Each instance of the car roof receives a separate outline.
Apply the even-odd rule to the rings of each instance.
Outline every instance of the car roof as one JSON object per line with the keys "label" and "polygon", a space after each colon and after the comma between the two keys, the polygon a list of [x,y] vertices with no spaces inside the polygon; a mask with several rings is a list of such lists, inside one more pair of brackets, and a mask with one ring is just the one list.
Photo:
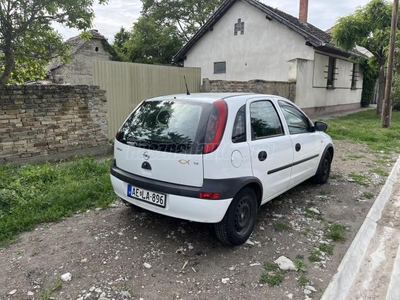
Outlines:
{"label": "car roof", "polygon": [[260,94],[250,93],[193,93],[189,95],[185,94],[175,94],[156,97],[146,100],[147,101],[158,101],[175,99],[178,100],[185,100],[202,102],[211,103],[218,99],[222,99],[229,102],[243,96],[253,97],[257,96],[270,97],[277,97],[273,95]]}

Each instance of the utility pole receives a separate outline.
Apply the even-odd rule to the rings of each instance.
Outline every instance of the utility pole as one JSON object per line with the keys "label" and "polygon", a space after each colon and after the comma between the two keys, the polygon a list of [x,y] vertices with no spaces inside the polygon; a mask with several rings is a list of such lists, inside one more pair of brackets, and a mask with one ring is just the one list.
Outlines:
{"label": "utility pole", "polygon": [[393,7],[391,27],[390,41],[389,50],[388,62],[386,83],[384,100],[382,114],[381,119],[382,127],[387,129],[390,125],[391,121],[391,112],[392,108],[391,101],[392,79],[393,69],[393,60],[396,36],[397,27],[398,9],[399,4],[398,1],[400,0],[393,0]]}

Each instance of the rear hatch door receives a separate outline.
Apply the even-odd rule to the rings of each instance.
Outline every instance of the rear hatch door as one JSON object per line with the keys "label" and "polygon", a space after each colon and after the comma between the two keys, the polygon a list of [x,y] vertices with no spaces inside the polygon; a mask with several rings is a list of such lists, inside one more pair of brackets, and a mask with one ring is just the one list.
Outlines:
{"label": "rear hatch door", "polygon": [[208,103],[172,99],[170,100],[148,100],[144,102],[130,115],[117,134],[114,151],[117,167],[133,174],[160,181],[190,186],[201,187],[203,183],[203,163],[202,156],[204,136],[210,111],[212,105]]}

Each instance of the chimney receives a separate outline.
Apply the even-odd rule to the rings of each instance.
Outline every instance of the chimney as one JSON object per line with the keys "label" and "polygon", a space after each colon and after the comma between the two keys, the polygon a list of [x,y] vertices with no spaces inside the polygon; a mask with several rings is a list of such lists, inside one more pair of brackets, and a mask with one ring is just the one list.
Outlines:
{"label": "chimney", "polygon": [[304,23],[307,23],[308,13],[308,0],[300,0],[299,15],[299,20]]}

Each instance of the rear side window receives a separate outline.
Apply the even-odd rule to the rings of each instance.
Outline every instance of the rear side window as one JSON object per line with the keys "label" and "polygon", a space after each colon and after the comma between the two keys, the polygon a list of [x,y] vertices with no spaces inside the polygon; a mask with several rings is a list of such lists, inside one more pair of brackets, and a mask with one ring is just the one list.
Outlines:
{"label": "rear side window", "polygon": [[135,146],[155,150],[180,153],[190,152],[191,148],[197,141],[199,133],[200,125],[207,121],[211,105],[206,103],[199,103],[179,101],[146,101],[133,113],[123,125],[117,136],[118,141]]}
{"label": "rear side window", "polygon": [[235,119],[232,134],[232,142],[234,143],[238,143],[245,142],[246,140],[246,129],[245,110],[245,105],[239,109]]}
{"label": "rear side window", "polygon": [[250,104],[251,127],[252,133],[252,140],[254,140],[276,136],[283,134],[282,126],[280,120],[273,104],[269,101],[258,101]]}

